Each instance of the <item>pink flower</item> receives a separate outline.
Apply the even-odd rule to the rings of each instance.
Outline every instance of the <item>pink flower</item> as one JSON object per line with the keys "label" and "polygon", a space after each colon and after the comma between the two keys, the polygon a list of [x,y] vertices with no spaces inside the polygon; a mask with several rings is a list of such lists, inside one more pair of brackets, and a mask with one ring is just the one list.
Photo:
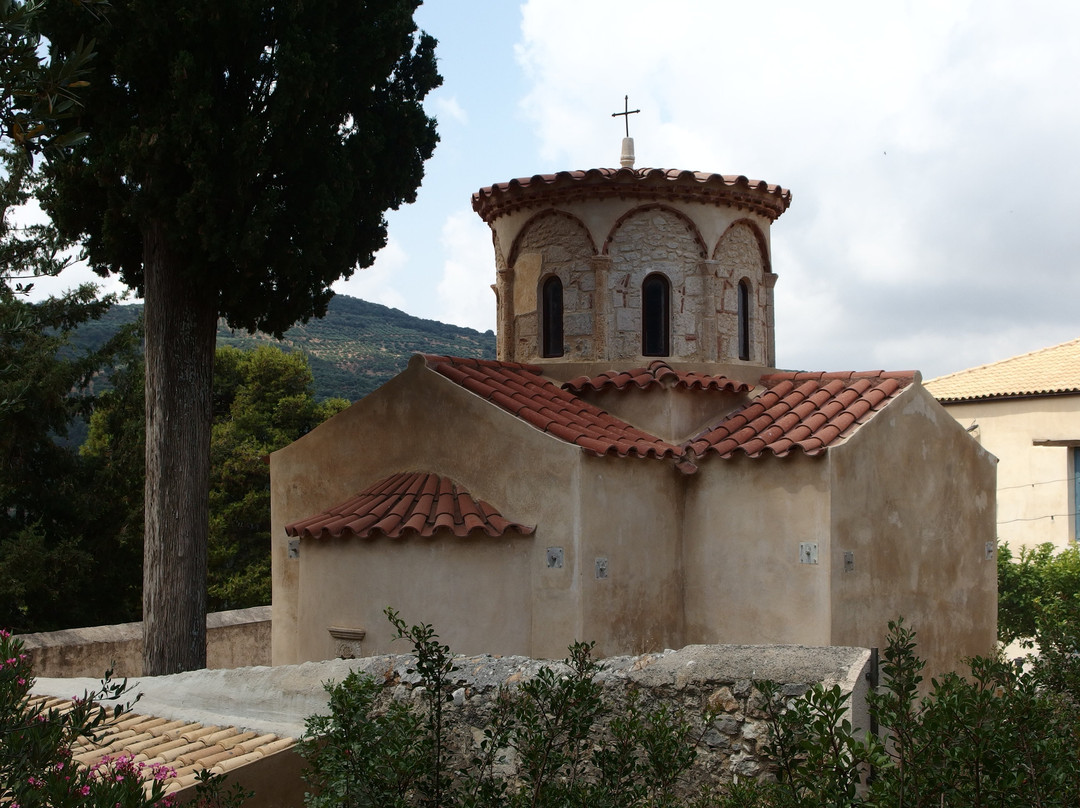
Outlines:
{"label": "pink flower", "polygon": [[80,794],[83,796],[87,796],[90,794],[91,790],[89,785],[83,785],[80,790]]}

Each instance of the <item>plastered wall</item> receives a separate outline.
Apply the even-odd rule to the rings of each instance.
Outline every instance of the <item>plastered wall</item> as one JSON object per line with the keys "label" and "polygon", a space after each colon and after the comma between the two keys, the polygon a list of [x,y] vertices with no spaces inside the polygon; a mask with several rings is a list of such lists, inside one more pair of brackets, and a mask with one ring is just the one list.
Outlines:
{"label": "plastered wall", "polygon": [[[901,616],[918,632],[919,653],[929,661],[925,677],[963,668],[963,658],[992,652],[996,638],[997,581],[994,548],[994,457],[978,446],[920,384],[912,386],[847,443],[830,451],[833,547],[827,562],[833,576],[832,641],[841,645],[858,639],[865,646],[883,646],[888,621]],[[850,568],[845,567],[845,552],[851,553]]]}
{"label": "plastered wall", "polygon": [[1063,445],[1039,445],[1043,441],[1080,441],[1080,399],[1076,396],[1052,396],[947,404],[945,410],[963,427],[988,451],[999,458],[997,473],[998,498],[996,535],[999,542],[1008,543],[1016,555],[1021,547],[1050,542],[1059,547],[1069,546],[1077,538],[1077,504],[1072,480],[1077,471],[1070,457],[1071,448]]}

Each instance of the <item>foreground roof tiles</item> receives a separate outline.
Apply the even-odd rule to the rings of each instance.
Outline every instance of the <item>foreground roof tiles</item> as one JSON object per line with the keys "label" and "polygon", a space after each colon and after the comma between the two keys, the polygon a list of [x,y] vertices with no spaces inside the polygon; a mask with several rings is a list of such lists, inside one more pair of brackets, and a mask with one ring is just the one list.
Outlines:
{"label": "foreground roof tiles", "polygon": [[867,373],[777,373],[763,376],[761,382],[767,389],[752,402],[686,445],[697,457],[712,452],[729,458],[738,452],[754,457],[767,453],[782,457],[797,449],[814,456],[841,441],[917,378],[915,371],[892,373],[878,371]]}
{"label": "foreground roof tiles", "polygon": [[662,458],[683,456],[683,448],[642,431],[596,407],[542,377],[540,367],[526,364],[454,357],[425,355],[428,367],[537,428],[567,442],[575,444],[592,454]]}
{"label": "foreground roof tiles", "polygon": [[[114,758],[124,755],[132,757],[135,763],[146,763],[145,777],[149,780],[152,776],[148,767],[153,764],[164,764],[176,772],[164,781],[167,794],[195,784],[197,774],[204,769],[223,774],[294,746],[297,742],[292,738],[241,730],[235,727],[219,727],[128,712],[109,720],[94,744],[82,738],[74,749],[73,759],[79,765],[90,767],[107,755]],[[69,700],[43,696],[36,699],[43,703],[43,709],[65,713],[73,707]]]}
{"label": "foreground roof tiles", "polygon": [[1071,341],[1007,359],[946,375],[926,382],[926,389],[940,401],[949,402],[1062,394],[1080,392],[1080,338]]}
{"label": "foreground roof tiles", "polygon": [[521,534],[531,534],[534,529],[505,519],[495,508],[483,501],[479,501],[449,478],[426,472],[407,472],[396,474],[379,481],[345,502],[309,518],[286,525],[287,535],[297,537],[330,537],[353,536],[367,538],[382,534],[390,538],[400,538],[412,534],[429,537],[439,530],[448,528],[455,536],[464,537],[478,531],[495,538],[513,530]]}
{"label": "foreground roof tiles", "polygon": [[638,368],[627,371],[609,371],[593,377],[581,376],[564,383],[561,387],[574,393],[580,393],[589,389],[596,391],[609,389],[622,390],[636,388],[644,390],[653,387],[668,387],[698,390],[708,390],[741,393],[749,392],[753,386],[727,377],[674,369],[663,360],[655,360],[645,368]]}

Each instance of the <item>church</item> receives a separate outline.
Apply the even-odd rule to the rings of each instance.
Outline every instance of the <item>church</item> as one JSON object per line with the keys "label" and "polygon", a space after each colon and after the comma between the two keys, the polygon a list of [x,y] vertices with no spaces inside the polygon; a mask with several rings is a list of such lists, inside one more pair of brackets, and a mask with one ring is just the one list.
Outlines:
{"label": "church", "polygon": [[902,616],[917,632],[928,675],[960,667],[964,658],[993,650],[996,632],[995,461],[924,389],[919,372],[800,372],[780,370],[775,352],[771,226],[792,203],[788,189],[740,176],[634,167],[633,141],[625,139],[620,168],[561,172],[498,183],[473,194],[473,209],[492,229],[498,360],[415,355],[404,372],[272,457],[273,664],[400,651],[383,610],[391,606],[409,623],[429,622],[454,651],[561,658],[574,640],[594,641],[600,657],[706,643],[881,647],[889,620]]}

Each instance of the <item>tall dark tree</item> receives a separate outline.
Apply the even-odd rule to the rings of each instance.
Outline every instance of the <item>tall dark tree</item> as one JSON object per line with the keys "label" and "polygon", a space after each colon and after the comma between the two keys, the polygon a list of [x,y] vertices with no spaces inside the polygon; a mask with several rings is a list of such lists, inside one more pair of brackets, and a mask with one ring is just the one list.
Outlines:
{"label": "tall dark tree", "polygon": [[[165,673],[204,666],[209,457],[215,326],[220,315],[233,326],[279,334],[296,321],[324,314],[333,281],[369,264],[386,240],[385,212],[413,199],[438,136],[420,101],[439,83],[432,37],[417,32],[413,17],[420,0],[198,0],[172,5],[152,0],[113,0],[105,21],[94,28],[98,54],[80,125],[87,135],[72,160],[54,168],[45,206],[66,236],[82,240],[89,262],[101,273],[116,272],[145,298],[147,463],[144,583],[144,667],[147,673]],[[44,30],[54,48],[70,51],[85,32],[85,21],[66,3],[55,3]]]}

